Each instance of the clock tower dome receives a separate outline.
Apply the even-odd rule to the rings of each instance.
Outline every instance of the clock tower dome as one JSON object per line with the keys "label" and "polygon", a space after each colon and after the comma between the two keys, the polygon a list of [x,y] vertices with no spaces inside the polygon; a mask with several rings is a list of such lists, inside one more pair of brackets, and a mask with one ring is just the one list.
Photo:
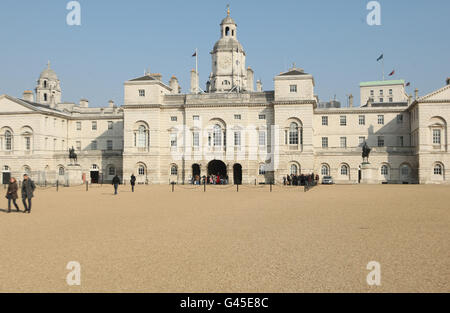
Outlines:
{"label": "clock tower dome", "polygon": [[212,57],[212,72],[210,76],[210,92],[226,92],[233,91],[238,92],[245,91],[247,86],[247,71],[245,65],[246,54],[242,46],[237,39],[237,25],[234,20],[230,17],[230,10],[228,6],[227,15],[221,22],[221,37],[214,47],[211,53]]}

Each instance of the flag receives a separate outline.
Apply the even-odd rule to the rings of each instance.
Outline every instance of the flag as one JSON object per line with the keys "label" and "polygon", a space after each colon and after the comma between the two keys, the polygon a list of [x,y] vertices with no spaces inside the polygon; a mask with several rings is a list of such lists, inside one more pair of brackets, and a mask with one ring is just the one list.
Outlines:
{"label": "flag", "polygon": [[410,86],[410,82],[409,81],[406,85],[406,87],[409,87]]}
{"label": "flag", "polygon": [[197,55],[197,51],[195,51],[193,55],[192,56],[192,57],[196,57]]}
{"label": "flag", "polygon": [[382,54],[377,60],[377,62],[383,59],[384,58],[384,54]]}
{"label": "flag", "polygon": [[393,70],[389,75],[389,76],[393,76],[395,74],[395,70]]}

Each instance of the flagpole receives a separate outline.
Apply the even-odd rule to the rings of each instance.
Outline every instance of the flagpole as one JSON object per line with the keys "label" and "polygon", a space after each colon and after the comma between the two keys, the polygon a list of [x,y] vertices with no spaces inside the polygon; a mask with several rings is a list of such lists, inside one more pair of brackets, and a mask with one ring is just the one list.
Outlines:
{"label": "flagpole", "polygon": [[382,65],[382,79],[384,82],[385,78],[384,65],[384,54],[383,52]]}
{"label": "flagpole", "polygon": [[198,67],[198,49],[196,48],[196,75],[197,76],[196,79],[196,93],[198,93],[199,83]]}

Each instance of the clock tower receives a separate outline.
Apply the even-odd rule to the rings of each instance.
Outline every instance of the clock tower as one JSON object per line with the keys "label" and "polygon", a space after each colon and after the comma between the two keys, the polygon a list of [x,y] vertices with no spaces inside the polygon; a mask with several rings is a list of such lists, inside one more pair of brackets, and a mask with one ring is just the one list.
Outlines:
{"label": "clock tower", "polygon": [[230,17],[230,10],[228,6],[227,15],[221,22],[221,38],[217,41],[211,54],[212,56],[212,72],[210,76],[209,87],[209,92],[231,92],[229,91],[241,92],[247,90],[247,70],[245,66],[245,61],[246,55],[244,49],[237,39],[237,25],[234,20]]}

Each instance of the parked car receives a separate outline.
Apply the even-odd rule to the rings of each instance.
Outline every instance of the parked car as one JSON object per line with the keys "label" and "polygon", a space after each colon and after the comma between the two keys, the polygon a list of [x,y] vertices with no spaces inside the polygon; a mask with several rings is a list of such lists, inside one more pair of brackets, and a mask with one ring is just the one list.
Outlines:
{"label": "parked car", "polygon": [[322,179],[322,184],[326,185],[330,185],[334,184],[333,178],[330,176],[324,176]]}

